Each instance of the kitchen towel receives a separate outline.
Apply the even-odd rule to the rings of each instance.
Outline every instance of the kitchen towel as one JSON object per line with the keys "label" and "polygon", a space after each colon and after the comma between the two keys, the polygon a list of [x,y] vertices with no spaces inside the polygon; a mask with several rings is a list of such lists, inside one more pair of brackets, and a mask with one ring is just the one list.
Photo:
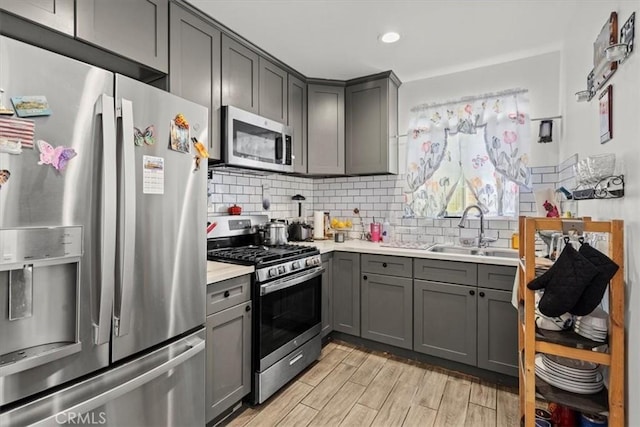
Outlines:
{"label": "kitchen towel", "polygon": [[322,211],[314,211],[314,231],[313,235],[314,239],[324,239],[324,212]]}

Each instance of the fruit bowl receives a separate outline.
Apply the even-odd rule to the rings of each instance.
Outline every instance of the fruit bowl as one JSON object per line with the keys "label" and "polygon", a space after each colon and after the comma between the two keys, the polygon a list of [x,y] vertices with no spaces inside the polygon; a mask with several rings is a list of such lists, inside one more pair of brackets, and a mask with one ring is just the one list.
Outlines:
{"label": "fruit bowl", "polygon": [[352,221],[349,219],[341,219],[335,217],[331,219],[330,223],[330,227],[332,230],[343,231],[348,231],[352,229]]}

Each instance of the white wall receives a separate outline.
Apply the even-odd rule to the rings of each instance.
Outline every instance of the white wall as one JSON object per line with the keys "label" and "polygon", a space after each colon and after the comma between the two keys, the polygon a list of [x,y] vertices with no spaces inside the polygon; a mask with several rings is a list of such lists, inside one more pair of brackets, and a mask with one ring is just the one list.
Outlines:
{"label": "white wall", "polygon": [[[625,173],[625,198],[615,200],[579,202],[580,215],[589,215],[596,219],[623,219],[625,223],[625,271],[627,302],[626,322],[627,328],[627,395],[628,426],[640,426],[640,313],[640,253],[640,179],[640,90],[640,54],[635,52],[621,65],[609,82],[613,87],[613,139],[603,145],[599,144],[599,128],[597,95],[590,103],[576,103],[573,94],[586,88],[586,76],[593,67],[593,43],[612,10],[617,12],[619,27],[623,25],[632,12],[640,12],[640,0],[613,0],[593,2],[584,1],[576,10],[575,21],[568,25],[569,31],[567,35],[562,61],[563,66],[562,77],[563,86],[562,113],[565,119],[565,132],[559,154],[564,158],[576,152],[582,157],[588,155],[609,152],[615,153],[620,172]],[[638,34],[638,16],[636,16],[636,34]]]}
{"label": "white wall", "polygon": [[[556,51],[527,58],[466,71],[404,83],[399,90],[399,134],[405,134],[408,127],[411,108],[419,104],[455,100],[462,97],[478,95],[515,88],[529,89],[530,109],[530,117],[534,118],[556,116],[560,114],[560,52]],[[546,166],[559,164],[558,155],[560,121],[555,121],[554,126],[554,143],[538,144],[537,139],[539,122],[532,122],[532,135],[534,139],[531,145],[531,166]],[[406,171],[405,138],[400,138],[400,174]]]}

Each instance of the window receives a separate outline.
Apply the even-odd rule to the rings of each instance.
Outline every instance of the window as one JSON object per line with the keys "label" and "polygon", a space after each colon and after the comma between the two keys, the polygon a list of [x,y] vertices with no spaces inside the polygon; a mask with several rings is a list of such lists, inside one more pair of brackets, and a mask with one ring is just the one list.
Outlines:
{"label": "window", "polygon": [[472,98],[464,98],[458,102],[414,107],[407,137],[407,166],[405,196],[405,215],[417,217],[429,217],[460,216],[467,205],[478,204],[488,217],[516,217],[518,213],[518,191],[520,185],[529,186],[528,151],[530,140],[530,133],[527,92],[523,90],[512,91]]}

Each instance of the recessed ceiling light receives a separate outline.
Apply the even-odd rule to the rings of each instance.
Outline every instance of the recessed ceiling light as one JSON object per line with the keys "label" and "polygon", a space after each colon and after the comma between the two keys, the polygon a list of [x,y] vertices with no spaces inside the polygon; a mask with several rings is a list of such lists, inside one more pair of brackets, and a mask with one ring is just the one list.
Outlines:
{"label": "recessed ceiling light", "polygon": [[380,40],[385,43],[392,43],[396,42],[400,39],[400,35],[398,33],[394,32],[388,32],[380,36]]}

